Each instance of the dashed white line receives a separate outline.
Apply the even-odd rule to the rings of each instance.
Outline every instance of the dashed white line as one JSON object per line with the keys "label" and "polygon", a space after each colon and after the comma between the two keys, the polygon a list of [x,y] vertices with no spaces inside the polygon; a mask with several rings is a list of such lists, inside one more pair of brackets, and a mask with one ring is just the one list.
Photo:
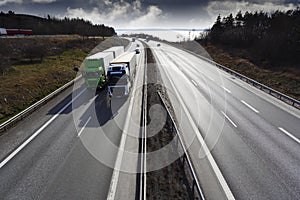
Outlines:
{"label": "dashed white line", "polygon": [[221,110],[222,113],[229,122],[236,128],[237,128],[237,125],[225,114],[227,113],[225,113],[222,111]]}
{"label": "dashed white line", "polygon": [[[212,167],[213,171],[215,174],[219,182],[221,187],[224,192],[227,199],[229,200],[233,200],[235,199],[223,175],[212,155],[206,144],[206,142],[199,131],[199,127],[195,124],[194,120],[191,116],[181,97],[177,91],[173,81],[169,74],[167,73],[170,73],[163,68],[162,69],[164,74],[170,81],[170,83],[175,93],[178,98],[179,102],[187,116],[188,120],[191,124],[191,128],[195,133],[199,141],[203,148],[204,152],[207,157],[209,162]],[[165,60],[155,55],[158,59],[162,65],[167,64]]]}
{"label": "dashed white line", "polygon": [[280,130],[288,136],[299,144],[300,144],[300,140],[293,135],[283,128],[282,127],[278,127],[279,129]]}
{"label": "dashed white line", "polygon": [[242,103],[252,110],[257,113],[259,113],[259,111],[249,104],[243,100],[241,100]]}
{"label": "dashed white line", "polygon": [[225,91],[231,94],[231,91],[225,87],[222,87]]}
{"label": "dashed white line", "polygon": [[67,104],[56,114],[40,128],[33,134],[24,142],[9,155],[0,163],[0,169],[5,165],[17,154],[25,147],[37,136],[50,124],[65,110],[81,95],[87,90],[85,89],[82,91]]}
{"label": "dashed white line", "polygon": [[197,87],[198,86],[196,82],[193,80],[190,81]]}
{"label": "dashed white line", "polygon": [[81,137],[80,136],[84,129],[87,125],[91,118],[90,116],[88,119],[81,129],[77,136],[77,137]]}
{"label": "dashed white line", "polygon": [[210,77],[206,77],[209,79],[214,82],[216,81]]}
{"label": "dashed white line", "polygon": [[[123,132],[122,133],[121,140],[119,145],[119,149],[117,155],[117,157],[115,163],[114,170],[112,176],[108,194],[107,196],[107,200],[114,200],[116,194],[119,177],[120,174],[122,161],[125,147],[125,143],[127,139],[127,131],[129,130],[130,124],[130,117],[133,111],[133,104],[136,91],[137,90],[133,90],[132,95],[129,101],[129,103],[126,120],[124,126]],[[140,79],[135,79],[134,86],[135,87],[137,87],[138,81]],[[138,74],[141,72],[137,71],[136,73]],[[141,68],[137,68],[140,70],[141,70]]]}

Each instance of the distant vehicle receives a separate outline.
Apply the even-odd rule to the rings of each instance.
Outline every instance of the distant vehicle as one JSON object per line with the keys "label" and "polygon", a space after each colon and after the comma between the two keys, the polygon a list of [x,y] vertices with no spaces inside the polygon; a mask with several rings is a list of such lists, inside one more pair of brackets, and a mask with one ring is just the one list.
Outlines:
{"label": "distant vehicle", "polygon": [[6,29],[2,28],[0,28],[0,35],[7,35],[7,33]]}
{"label": "distant vehicle", "polygon": [[158,47],[160,47],[162,45],[158,43],[157,46]]}
{"label": "distant vehicle", "polygon": [[146,36],[145,42],[149,42],[150,41],[149,36]]}
{"label": "distant vehicle", "polygon": [[0,28],[0,35],[9,35],[7,36],[14,35],[25,35],[25,36],[29,35],[33,35],[33,31],[29,29],[12,29]]}
{"label": "distant vehicle", "polygon": [[135,49],[136,54],[140,54],[140,50],[139,49]]}
{"label": "distant vehicle", "polygon": [[134,72],[136,67],[136,53],[134,52],[126,52],[112,61],[110,63],[107,74],[108,78],[108,93],[109,97],[122,98],[120,97],[128,96],[130,91],[131,86]]}
{"label": "distant vehicle", "polygon": [[136,47],[140,47],[139,43],[138,45],[137,43]]}
{"label": "distant vehicle", "polygon": [[135,38],[132,38],[132,42],[135,42]]}

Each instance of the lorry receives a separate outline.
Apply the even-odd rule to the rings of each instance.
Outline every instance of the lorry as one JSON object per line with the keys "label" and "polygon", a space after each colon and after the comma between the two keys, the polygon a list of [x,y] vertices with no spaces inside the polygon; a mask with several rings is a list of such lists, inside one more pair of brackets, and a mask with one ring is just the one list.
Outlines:
{"label": "lorry", "polygon": [[7,35],[7,32],[5,28],[0,28],[0,35]]}
{"label": "lorry", "polygon": [[124,47],[122,46],[115,46],[113,47],[112,47],[108,49],[103,51],[104,52],[112,52],[113,54],[113,58],[117,58],[119,56],[124,53]]}
{"label": "lorry", "polygon": [[107,82],[107,70],[111,61],[114,59],[113,54],[112,52],[100,52],[85,58],[85,59],[83,63],[83,76],[85,80],[85,83],[88,89],[96,89],[100,87],[103,87]]}
{"label": "lorry", "polygon": [[26,36],[29,35],[33,35],[33,31],[29,29],[12,29],[0,28],[0,35],[6,35],[10,36],[17,35],[22,35]]}
{"label": "lorry", "polygon": [[124,53],[118,57],[111,61],[107,72],[108,82],[108,93],[109,97],[119,97],[128,96],[129,94],[133,79],[136,67],[136,53],[134,52],[127,52],[125,53]]}

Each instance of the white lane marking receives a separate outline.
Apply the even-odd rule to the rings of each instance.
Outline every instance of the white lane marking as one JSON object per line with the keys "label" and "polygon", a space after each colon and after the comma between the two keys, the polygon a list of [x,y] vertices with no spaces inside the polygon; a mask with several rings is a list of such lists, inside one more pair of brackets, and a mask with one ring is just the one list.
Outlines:
{"label": "white lane marking", "polygon": [[299,144],[300,144],[300,140],[290,133],[283,128],[282,127],[278,127],[279,129],[280,130],[295,141]]}
{"label": "white lane marking", "polygon": [[33,134],[24,142],[16,149],[9,155],[0,163],[0,169],[5,165],[18,153],[25,147],[37,136],[50,124],[65,110],[81,95],[86,91],[86,88],[82,91],[66,105],[56,114],[40,128]]}
{"label": "white lane marking", "polygon": [[249,104],[243,100],[241,100],[242,103],[252,110],[257,113],[259,113],[259,111]]}
{"label": "white lane marking", "polygon": [[[130,115],[132,114],[134,99],[136,91],[137,90],[133,90],[132,95],[130,99],[129,106],[127,113],[126,119],[122,133],[120,144],[115,163],[114,170],[112,176],[108,194],[107,199],[108,200],[114,200],[116,195],[117,187],[119,179],[120,169],[121,171],[121,165],[125,148],[125,144],[127,137],[127,133],[129,129],[130,119],[131,121]],[[136,78],[134,84],[134,88],[137,87],[139,78]],[[137,73],[137,76],[142,68],[138,68],[139,71],[135,73]]]}
{"label": "white lane marking", "polygon": [[197,87],[198,86],[196,82],[193,80],[190,81]]}
{"label": "white lane marking", "polygon": [[216,81],[210,77],[207,76],[207,78],[214,82]]}
{"label": "white lane marking", "polygon": [[91,118],[90,116],[88,119],[81,129],[77,136],[77,137],[81,137],[80,136],[84,129],[87,125]]}
{"label": "white lane marking", "polygon": [[[179,101],[182,106],[182,107],[188,118],[188,120],[191,124],[191,129],[195,132],[198,139],[203,148],[204,151],[215,174],[228,200],[235,200],[235,199],[223,175],[218,166],[206,144],[206,143],[193,119],[181,97],[177,91],[173,81],[168,73],[169,72],[162,67],[161,67],[162,71],[166,76],[167,80],[169,80]],[[163,56],[160,54],[156,54],[156,52],[155,51],[155,56],[159,62],[163,64],[161,66],[166,66],[168,65],[163,65],[165,64],[164,59],[157,57],[159,56]]]}
{"label": "white lane marking", "polygon": [[225,91],[231,94],[231,91],[225,87],[222,87]]}
{"label": "white lane marking", "polygon": [[227,113],[225,113],[222,111],[221,110],[222,113],[229,122],[236,128],[237,128],[237,125],[225,114]]}

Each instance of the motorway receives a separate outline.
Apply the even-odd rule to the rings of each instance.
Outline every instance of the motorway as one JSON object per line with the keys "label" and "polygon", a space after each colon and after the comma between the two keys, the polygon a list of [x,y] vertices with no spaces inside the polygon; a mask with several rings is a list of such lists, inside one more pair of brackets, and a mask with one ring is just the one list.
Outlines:
{"label": "motorway", "polygon": [[[135,186],[136,178],[135,174],[115,171],[116,158],[120,158],[118,148],[121,144],[127,148],[138,149],[138,137],[130,137],[127,141],[125,131],[139,133],[139,127],[128,127],[129,120],[134,120],[139,124],[141,103],[141,88],[137,85],[143,82],[143,68],[145,60],[145,53],[141,49],[141,53],[137,55],[137,77],[133,83],[133,91],[129,98],[112,100],[109,104],[106,90],[100,91],[96,95],[85,88],[83,78],[72,87],[66,90],[12,128],[0,137],[0,178],[0,199],[107,199],[108,195],[118,197],[125,196],[131,199],[135,197]],[[134,188],[123,191],[120,186],[122,182],[131,183],[127,186]],[[136,42],[130,44],[127,51],[134,51],[137,43],[142,47],[142,43]],[[120,166],[125,171],[134,171],[137,166],[132,164],[130,169]],[[126,158],[130,163],[137,163],[136,157]],[[15,150],[19,152],[14,154]]]}
{"label": "motorway", "polygon": [[[242,81],[231,76],[214,66],[191,54],[163,43],[158,47],[155,41],[148,42],[159,65],[161,82],[165,87],[173,107],[178,126],[188,150],[206,199],[300,199],[300,111],[253,87]],[[142,88],[144,73],[145,51],[141,49],[138,59],[138,65],[131,95],[126,99],[108,101],[105,89],[95,95],[87,90],[81,80],[16,125],[0,137],[0,199],[134,199],[136,194],[136,171],[138,171],[138,154],[142,98]],[[129,46],[129,51],[134,51],[137,43],[142,47],[142,42],[136,41]]]}
{"label": "motorway", "polygon": [[300,199],[300,111],[289,106],[261,91],[227,74],[216,67],[191,54],[163,43],[158,47],[156,41],[150,41],[149,44],[154,53],[160,69],[162,83],[166,88],[185,142],[189,148],[188,152],[191,157],[204,193],[207,200],[208,199]]}

